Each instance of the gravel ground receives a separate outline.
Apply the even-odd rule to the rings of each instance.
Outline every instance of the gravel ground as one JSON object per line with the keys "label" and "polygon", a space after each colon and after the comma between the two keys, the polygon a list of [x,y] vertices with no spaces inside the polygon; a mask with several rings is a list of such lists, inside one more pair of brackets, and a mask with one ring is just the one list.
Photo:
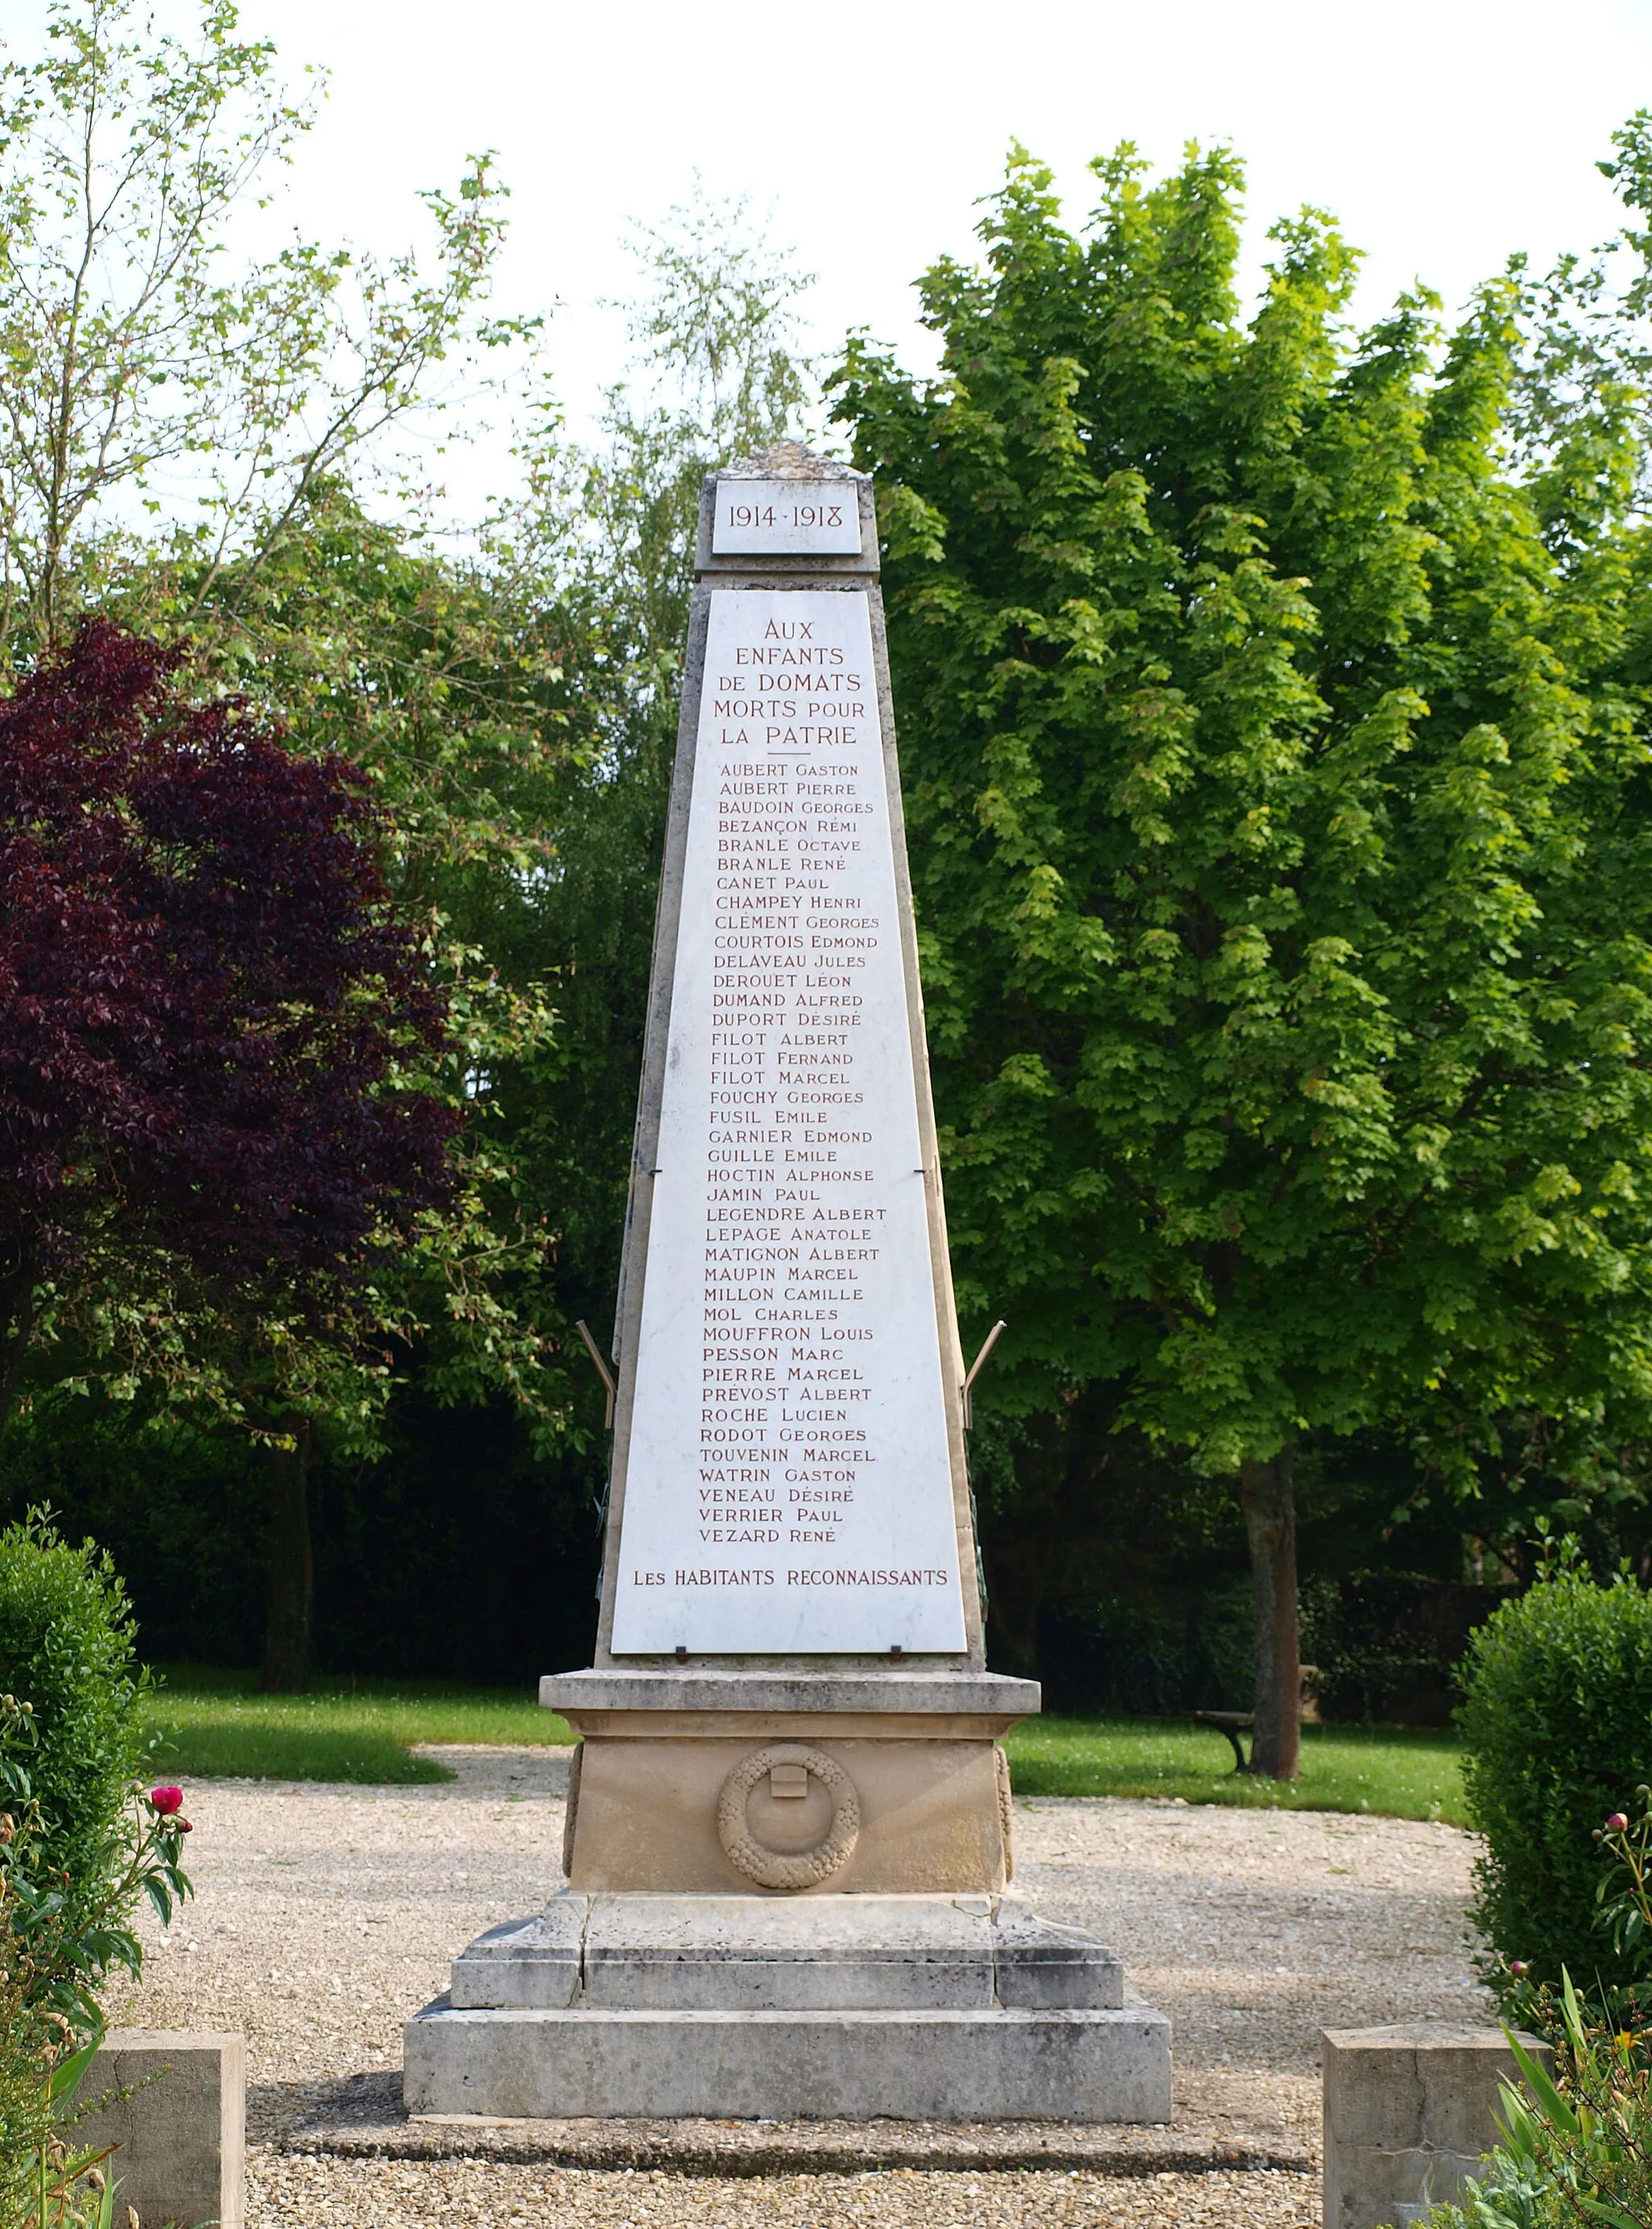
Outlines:
{"label": "gravel ground", "polygon": [[[670,2175],[466,2158],[349,2158],[312,2155],[305,2129],[321,2107],[392,2091],[404,2018],[443,1988],[451,1956],[482,1928],[532,1910],[557,1882],[566,1752],[441,1749],[456,1782],[412,1789],[201,1782],[189,1793],[195,1897],[169,1935],[151,1928],[145,1982],[109,2007],[123,2024],[245,2029],[249,2048],[249,2229],[412,2229],[412,2224],[530,2221],[637,2229],[877,2223],[880,2229],[1008,2229],[1008,2225],[1299,2225],[1318,2218],[1317,2179],[1293,2172],[1120,2174],[892,2168],[869,2174]],[[1274,1814],[1149,1802],[1038,1798],[1016,1806],[1020,1885],[1050,1917],[1090,1927],[1118,1949],[1133,1986],[1173,2018],[1178,2131],[1226,2132],[1289,2159],[1317,2151],[1317,2029],[1400,2019],[1484,2017],[1488,2007],[1471,1977],[1463,1917],[1472,1846],[1444,1826],[1304,1813]]]}
{"label": "gravel ground", "polygon": [[1177,2175],[1129,2180],[1082,2174],[937,2174],[903,2170],[847,2176],[781,2176],[722,2180],[489,2165],[477,2161],[402,2162],[265,2156],[256,2161],[248,2228],[412,2229],[412,2225],[531,2223],[548,2229],[1093,2229],[1113,2224],[1153,2229],[1318,2229],[1318,2178],[1284,2173]]}

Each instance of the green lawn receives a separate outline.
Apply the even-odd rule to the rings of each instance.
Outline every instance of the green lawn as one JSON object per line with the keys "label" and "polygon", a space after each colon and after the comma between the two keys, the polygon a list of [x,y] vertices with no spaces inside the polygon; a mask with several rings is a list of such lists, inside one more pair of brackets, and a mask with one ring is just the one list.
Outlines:
{"label": "green lawn", "polygon": [[[164,1682],[151,1709],[155,1771],[180,1778],[217,1776],[405,1784],[436,1782],[452,1776],[431,1759],[411,1754],[408,1744],[436,1743],[565,1744],[573,1738],[565,1720],[539,1709],[529,1694],[427,1682],[324,1680],[305,1697],[260,1696],[254,1673],[176,1665],[157,1667]],[[1287,1786],[1235,1775],[1229,1745],[1219,1734],[1174,1718],[1084,1719],[1046,1717],[1025,1723],[1007,1738],[1015,1789],[1022,1795],[1123,1795],[1385,1815],[1465,1823],[1456,1741],[1450,1734],[1397,1728],[1305,1727],[1302,1778]]]}
{"label": "green lawn", "polygon": [[434,1760],[410,1754],[407,1744],[427,1743],[567,1744],[574,1738],[564,1719],[540,1709],[529,1693],[427,1682],[319,1680],[312,1692],[299,1698],[260,1695],[254,1673],[189,1666],[156,1667],[164,1684],[150,1709],[151,1729],[158,1738],[153,1769],[177,1776],[232,1776],[277,1779],[427,1784],[453,1776]]}
{"label": "green lawn", "polygon": [[1466,1824],[1456,1740],[1449,1731],[1387,1727],[1307,1726],[1303,1730],[1302,1777],[1289,1784],[1237,1775],[1229,1743],[1216,1731],[1173,1718],[1128,1718],[1102,1721],[1046,1717],[1025,1722],[1006,1738],[1015,1789],[1021,1795],[1114,1795],[1181,1798],[1186,1802],[1378,1814]]}

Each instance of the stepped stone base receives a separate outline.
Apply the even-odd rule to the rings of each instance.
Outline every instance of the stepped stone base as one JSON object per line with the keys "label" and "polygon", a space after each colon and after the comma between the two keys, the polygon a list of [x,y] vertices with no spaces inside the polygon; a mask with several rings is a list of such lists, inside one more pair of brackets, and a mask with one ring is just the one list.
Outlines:
{"label": "stepped stone base", "polygon": [[404,2090],[409,2112],[498,2117],[755,2117],[1074,2119],[1087,2122],[1167,2120],[1170,2109],[1168,2020],[1154,2010],[1071,2012],[612,2012],[454,2011],[439,2002],[407,2025]]}
{"label": "stepped stone base", "polygon": [[[592,1893],[749,1894],[750,1877],[732,1862],[719,1834],[719,1802],[730,1775],[766,1745],[801,1744],[827,1755],[855,1789],[858,1824],[849,1851],[820,1877],[836,1895],[951,1895],[1002,1892],[1012,1874],[1006,1760],[997,1744],[1009,1727],[1038,1706],[1037,1683],[978,1671],[784,1672],[672,1667],[581,1671],[541,1680],[541,1703],[564,1713],[580,1736],[563,1858],[574,1889]],[[832,1824],[832,1803],[814,1778],[800,1801],[777,1799],[766,1775],[748,1793],[746,1822],[759,1843],[780,1853],[820,1842]]]}
{"label": "stepped stone base", "polygon": [[535,1918],[492,1930],[454,1962],[452,1991],[407,2024],[403,2093],[410,2113],[510,2117],[798,2117],[1161,2122],[1170,2112],[1169,2021],[1150,2007],[1127,2003],[1119,1961],[1094,1938],[1040,1921],[1020,1898],[818,1895],[796,1899],[563,1892]]}

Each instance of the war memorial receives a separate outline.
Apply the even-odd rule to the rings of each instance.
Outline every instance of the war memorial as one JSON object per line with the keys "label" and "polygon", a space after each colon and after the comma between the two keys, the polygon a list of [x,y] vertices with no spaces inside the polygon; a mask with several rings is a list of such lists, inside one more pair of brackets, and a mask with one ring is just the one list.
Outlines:
{"label": "war memorial", "polygon": [[619,1376],[595,1664],[543,1680],[540,1697],[579,1733],[563,1853],[569,1883],[537,1915],[497,1926],[456,1957],[450,1992],[407,2025],[405,2091],[411,2112],[513,2117],[824,2116],[1163,2121],[1170,2111],[1169,2021],[1127,1995],[1119,1961],[1097,1940],[1042,1921],[1015,1892],[1006,1731],[1039,1705],[1036,1683],[988,1673],[966,1455],[967,1391],[948,1267],[868,478],[788,445],[709,479],[704,491],[614,1353]]}

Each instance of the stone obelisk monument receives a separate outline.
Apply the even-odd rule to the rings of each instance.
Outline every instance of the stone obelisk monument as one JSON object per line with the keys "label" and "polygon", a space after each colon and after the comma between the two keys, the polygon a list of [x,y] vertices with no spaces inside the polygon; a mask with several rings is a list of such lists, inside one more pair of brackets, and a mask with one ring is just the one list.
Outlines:
{"label": "stone obelisk monument", "polygon": [[710,479],[704,490],[614,1347],[618,1391],[596,1663],[541,1686],[579,1733],[563,1851],[568,1879],[539,1915],[492,1930],[455,1960],[451,1993],[408,2024],[405,2084],[411,2111],[499,2116],[796,2116],[1163,2120],[1170,2110],[1168,2022],[1125,1997],[1119,1962],[1097,1941],[1041,1922],[1013,1892],[1006,1730],[1039,1705],[1036,1684],[987,1673],[965,1451],[963,1385],[929,1088],[869,479],[788,443]]}

